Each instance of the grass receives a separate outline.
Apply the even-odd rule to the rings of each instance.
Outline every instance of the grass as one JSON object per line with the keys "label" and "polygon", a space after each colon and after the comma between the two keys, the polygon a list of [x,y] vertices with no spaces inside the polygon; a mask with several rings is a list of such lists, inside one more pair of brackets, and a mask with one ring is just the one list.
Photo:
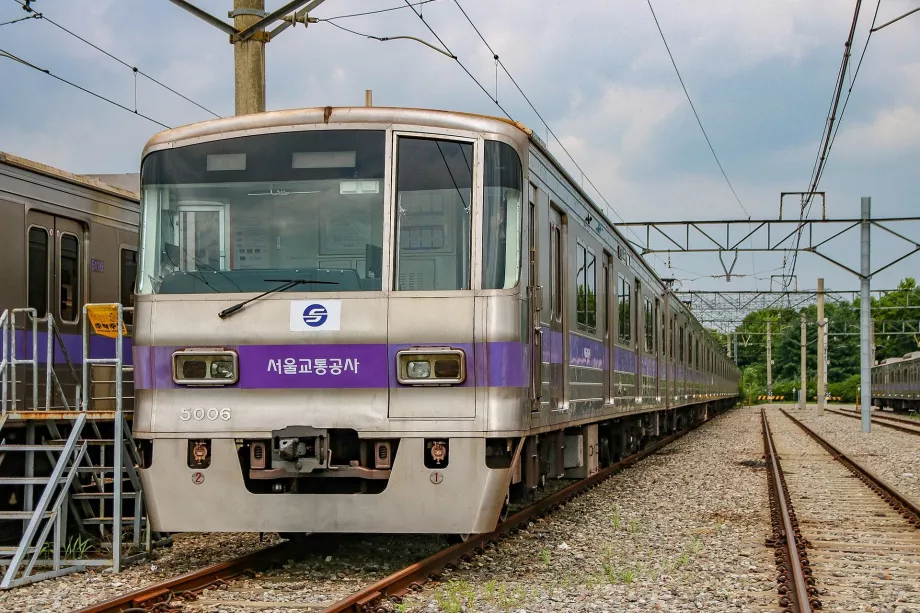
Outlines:
{"label": "grass", "polygon": [[621,517],[618,509],[616,509],[611,517],[611,522],[614,530],[619,530],[621,523]]}
{"label": "grass", "polygon": [[550,553],[548,549],[545,548],[540,550],[540,558],[544,565],[548,567],[551,561],[551,557]]}
{"label": "grass", "polygon": [[475,598],[473,588],[468,582],[461,580],[451,580],[446,586],[435,595],[439,608],[447,613],[460,613],[465,608],[471,611]]}
{"label": "grass", "polygon": [[627,532],[631,534],[637,534],[640,530],[640,524],[638,520],[633,519],[629,521],[627,528]]}

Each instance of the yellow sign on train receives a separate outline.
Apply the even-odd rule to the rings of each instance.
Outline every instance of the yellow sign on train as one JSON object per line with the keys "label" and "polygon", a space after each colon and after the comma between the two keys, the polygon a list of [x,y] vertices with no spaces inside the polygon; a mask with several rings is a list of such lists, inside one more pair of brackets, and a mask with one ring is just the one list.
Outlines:
{"label": "yellow sign on train", "polygon": [[[95,333],[101,336],[112,338],[118,338],[118,325],[119,321],[117,304],[99,304],[95,305],[87,305],[87,315]],[[127,337],[127,328],[122,320],[122,335]]]}

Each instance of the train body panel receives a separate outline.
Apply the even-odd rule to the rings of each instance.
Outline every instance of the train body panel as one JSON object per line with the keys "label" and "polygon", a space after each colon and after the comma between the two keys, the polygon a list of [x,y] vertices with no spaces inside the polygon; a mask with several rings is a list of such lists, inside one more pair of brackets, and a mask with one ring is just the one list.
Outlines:
{"label": "train body panel", "polygon": [[912,352],[900,358],[890,358],[883,361],[872,368],[872,401],[875,406],[891,408],[897,410],[920,411],[920,352]]}
{"label": "train body panel", "polygon": [[[734,402],[739,373],[683,306],[525,127],[488,117],[413,109],[328,108],[283,111],[209,122],[165,132],[148,143],[142,169],[142,240],[135,352],[138,403],[133,430],[146,453],[142,474],[159,530],[218,530],[476,532],[492,529],[509,489],[533,490],[544,478],[588,472],[652,438]],[[563,460],[562,448],[590,440],[590,455],[570,466]],[[194,499],[200,508],[190,512],[181,502]]]}

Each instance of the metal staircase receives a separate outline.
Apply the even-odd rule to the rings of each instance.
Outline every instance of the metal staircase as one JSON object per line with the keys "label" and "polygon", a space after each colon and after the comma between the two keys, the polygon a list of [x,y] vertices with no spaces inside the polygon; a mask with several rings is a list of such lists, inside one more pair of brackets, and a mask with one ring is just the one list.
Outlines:
{"label": "metal staircase", "polygon": [[[14,309],[0,313],[3,346],[0,364],[0,537],[5,546],[0,546],[0,590],[97,566],[107,566],[118,572],[124,564],[149,554],[153,537],[146,522],[142,487],[136,467],[141,461],[126,418],[134,399],[124,393],[125,384],[133,380],[133,370],[123,361],[124,308],[117,305],[86,305],[83,310],[82,351],[80,364],[73,365],[52,315],[39,319],[34,309]],[[114,356],[91,355],[91,341],[94,330],[115,338]],[[74,391],[70,402],[65,389]]]}

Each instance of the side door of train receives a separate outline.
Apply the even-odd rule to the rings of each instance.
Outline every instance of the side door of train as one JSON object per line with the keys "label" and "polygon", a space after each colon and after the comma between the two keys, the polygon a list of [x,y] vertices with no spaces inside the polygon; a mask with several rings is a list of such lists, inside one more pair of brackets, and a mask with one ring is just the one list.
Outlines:
{"label": "side door of train", "polygon": [[84,226],[78,221],[36,210],[29,210],[26,217],[27,249],[27,290],[28,306],[36,309],[38,316],[43,318],[49,311],[63,334],[81,334],[80,319],[86,294],[85,253],[85,237]]}
{"label": "side door of train", "polygon": [[551,205],[549,209],[549,226],[550,230],[549,251],[549,273],[550,277],[549,302],[549,338],[543,338],[545,352],[548,348],[549,366],[549,411],[564,410],[567,406],[567,388],[569,353],[568,324],[566,313],[566,288],[568,253],[566,219],[565,214]]}

